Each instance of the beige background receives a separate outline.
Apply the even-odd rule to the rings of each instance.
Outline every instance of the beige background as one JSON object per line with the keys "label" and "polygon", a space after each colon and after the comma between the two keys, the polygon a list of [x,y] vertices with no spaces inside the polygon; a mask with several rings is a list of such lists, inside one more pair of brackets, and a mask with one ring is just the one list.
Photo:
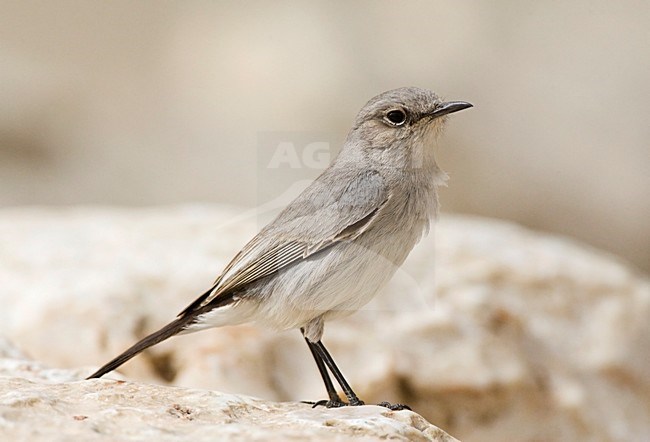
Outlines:
{"label": "beige background", "polygon": [[302,157],[298,167],[268,168],[268,157],[278,143],[294,145],[300,156],[311,142],[337,150],[357,110],[372,96],[389,88],[412,85],[433,89],[448,98],[470,100],[477,107],[454,117],[438,150],[439,162],[452,178],[442,194],[443,211],[478,214],[514,220],[525,225],[571,236],[620,255],[650,271],[650,123],[650,4],[646,1],[446,1],[418,2],[225,2],[103,1],[72,2],[0,1],[0,204],[5,206],[43,204],[155,205],[199,201],[256,206],[295,183],[317,175],[319,165]]}

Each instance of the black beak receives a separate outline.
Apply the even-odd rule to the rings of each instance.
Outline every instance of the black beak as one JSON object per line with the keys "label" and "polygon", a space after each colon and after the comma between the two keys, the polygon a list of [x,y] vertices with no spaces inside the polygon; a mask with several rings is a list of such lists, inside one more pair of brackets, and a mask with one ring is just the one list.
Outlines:
{"label": "black beak", "polygon": [[470,103],[462,101],[451,101],[449,102],[445,102],[440,105],[434,110],[428,114],[432,119],[438,118],[445,115],[463,110],[474,106]]}

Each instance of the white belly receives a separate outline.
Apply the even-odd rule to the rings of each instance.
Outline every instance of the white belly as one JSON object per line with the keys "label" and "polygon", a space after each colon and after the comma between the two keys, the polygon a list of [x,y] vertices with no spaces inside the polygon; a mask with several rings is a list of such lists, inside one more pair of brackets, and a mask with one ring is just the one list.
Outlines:
{"label": "white belly", "polygon": [[305,326],[308,322],[320,316],[327,318],[349,315],[370,301],[375,295],[390,279],[401,265],[419,238],[421,229],[410,237],[397,239],[394,235],[385,235],[369,244],[361,237],[350,243],[339,243],[301,262],[295,264],[273,276],[254,297],[260,298],[256,311],[256,320],[272,328],[281,329],[297,328]]}

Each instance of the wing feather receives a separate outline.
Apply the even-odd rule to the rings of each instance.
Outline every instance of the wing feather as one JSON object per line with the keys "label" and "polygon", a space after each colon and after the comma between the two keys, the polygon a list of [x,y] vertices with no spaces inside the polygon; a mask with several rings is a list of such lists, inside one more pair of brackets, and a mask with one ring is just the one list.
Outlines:
{"label": "wing feather", "polygon": [[320,178],[313,183],[276,218],[245,246],[226,267],[211,289],[196,300],[182,312],[181,316],[190,314],[197,309],[216,301],[223,295],[241,289],[248,284],[273,274],[279,270],[322,250],[337,242],[353,240],[369,228],[389,197],[382,178],[377,171],[357,171],[355,175],[346,180],[335,174],[328,176],[329,168]]}

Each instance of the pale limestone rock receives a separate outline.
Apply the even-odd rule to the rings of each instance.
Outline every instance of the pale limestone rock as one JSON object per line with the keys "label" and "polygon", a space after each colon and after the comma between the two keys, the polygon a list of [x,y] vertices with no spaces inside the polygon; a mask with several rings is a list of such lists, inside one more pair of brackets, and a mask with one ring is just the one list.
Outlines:
{"label": "pale limestone rock", "polygon": [[[464,440],[650,440],[650,286],[647,279],[616,259],[561,238],[538,234],[504,222],[444,216],[436,228],[414,251],[388,288],[361,312],[343,320],[327,324],[324,341],[361,397],[369,402],[405,402],[431,421]],[[174,208],[136,209],[5,209],[0,214],[0,330],[31,356],[55,367],[88,366],[85,375],[143,335],[166,323],[208,286],[231,257],[269,218],[212,205]],[[258,396],[265,399],[287,401],[322,399],[325,395],[314,363],[297,331],[278,333],[241,325],[174,338],[129,362],[121,370],[128,378]]]}
{"label": "pale limestone rock", "polygon": [[[83,375],[83,370],[48,369],[38,363],[24,359],[0,358],[0,441],[105,441],[124,440],[191,441],[264,441],[277,440],[344,441],[348,440],[369,441],[383,440],[452,442],[456,440],[415,413],[408,411],[394,412],[378,406],[350,407],[342,409],[314,409],[307,404],[270,402],[239,395],[233,395],[209,391],[112,380],[78,381]],[[20,353],[3,341],[0,345],[0,355]]]}

